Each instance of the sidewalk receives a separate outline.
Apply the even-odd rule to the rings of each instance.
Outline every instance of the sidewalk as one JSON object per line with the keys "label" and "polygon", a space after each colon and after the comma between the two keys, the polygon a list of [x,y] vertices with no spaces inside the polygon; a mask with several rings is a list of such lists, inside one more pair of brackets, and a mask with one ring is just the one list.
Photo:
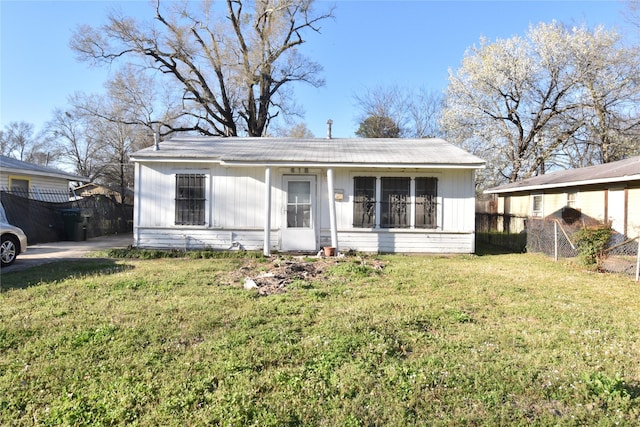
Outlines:
{"label": "sidewalk", "polygon": [[79,259],[84,257],[91,251],[115,248],[125,248],[133,243],[133,238],[132,234],[121,234],[91,238],[84,241],[65,241],[45,243],[29,245],[26,252],[19,255],[13,265],[1,269],[3,274],[57,261]]}

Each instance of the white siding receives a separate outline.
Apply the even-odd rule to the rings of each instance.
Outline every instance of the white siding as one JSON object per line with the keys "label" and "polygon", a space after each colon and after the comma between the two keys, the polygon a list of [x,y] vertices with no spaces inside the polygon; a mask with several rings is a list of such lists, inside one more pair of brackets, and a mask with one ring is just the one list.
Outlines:
{"label": "white siding", "polygon": [[[226,230],[202,228],[179,229],[175,228],[143,228],[135,245],[141,248],[176,249],[180,250],[199,249],[209,248],[217,250],[241,249],[250,250],[260,250],[263,246],[264,230]],[[272,233],[270,247],[275,250],[278,246],[278,233]]]}
{"label": "white siding", "polygon": [[30,191],[44,190],[53,190],[63,192],[69,191],[69,181],[65,179],[42,176],[25,174],[18,174],[0,173],[0,188],[9,188],[9,183],[10,179],[20,179],[29,181]]}
{"label": "white siding", "polygon": [[[466,233],[452,233],[418,230],[388,230],[384,230],[339,232],[338,238],[341,251],[355,250],[365,252],[398,253],[473,253],[475,249],[475,236],[474,232]],[[328,245],[329,238],[328,229],[323,235],[321,241]]]}
{"label": "white siding", "polygon": [[[373,170],[353,170],[334,168],[334,189],[343,194],[343,201],[335,201],[339,246],[341,250],[351,249],[368,252],[400,252],[469,253],[474,251],[475,228],[474,175],[472,170],[455,169],[426,171],[420,170],[387,171]],[[230,249],[235,241],[247,250],[259,250],[263,247],[264,199],[265,201],[264,167],[223,167],[213,163],[203,166],[167,162],[140,164],[138,168],[134,233],[137,246],[147,248],[199,248]],[[433,230],[419,229],[362,229],[353,227],[353,176],[432,176],[438,178],[438,228]],[[283,219],[283,176],[293,174],[315,175],[317,179],[317,226],[320,231],[317,249],[330,243],[329,202],[334,197],[327,194],[326,169],[272,168],[271,248],[277,250],[280,246],[280,229]],[[209,178],[206,216],[209,220],[205,226],[174,226],[175,173],[205,173]]]}
{"label": "white siding", "polygon": [[234,229],[243,228],[262,228],[264,215],[264,168],[226,168],[218,167],[213,170],[213,195],[212,199],[213,207],[213,226],[217,227]]}

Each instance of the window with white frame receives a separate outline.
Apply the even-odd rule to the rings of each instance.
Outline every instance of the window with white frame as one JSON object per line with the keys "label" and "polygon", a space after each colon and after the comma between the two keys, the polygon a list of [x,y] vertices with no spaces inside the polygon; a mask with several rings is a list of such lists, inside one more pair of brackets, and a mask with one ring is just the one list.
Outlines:
{"label": "window with white frame", "polygon": [[175,211],[175,225],[205,225],[205,204],[206,182],[205,175],[201,174],[176,174]]}
{"label": "window with white frame", "polygon": [[543,215],[543,195],[541,194],[536,194],[531,196],[531,216],[536,217],[542,217]]}
{"label": "window with white frame", "polygon": [[[381,228],[437,228],[437,178],[431,177],[375,177],[367,176],[365,177],[354,177],[353,226],[359,228],[373,228],[377,226]],[[379,221],[375,220],[379,214]]]}
{"label": "window with white frame", "polygon": [[571,208],[576,209],[577,207],[577,192],[571,192],[567,193],[567,199],[566,206]]}

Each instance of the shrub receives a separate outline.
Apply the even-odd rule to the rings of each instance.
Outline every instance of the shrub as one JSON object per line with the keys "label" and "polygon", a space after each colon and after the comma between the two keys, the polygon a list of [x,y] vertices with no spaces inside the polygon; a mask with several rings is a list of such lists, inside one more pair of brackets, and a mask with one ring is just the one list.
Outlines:
{"label": "shrub", "polygon": [[586,227],[581,229],[575,233],[576,245],[578,252],[580,258],[585,265],[593,265],[598,264],[600,260],[604,257],[604,252],[608,246],[613,231],[610,225],[601,225],[593,227]]}

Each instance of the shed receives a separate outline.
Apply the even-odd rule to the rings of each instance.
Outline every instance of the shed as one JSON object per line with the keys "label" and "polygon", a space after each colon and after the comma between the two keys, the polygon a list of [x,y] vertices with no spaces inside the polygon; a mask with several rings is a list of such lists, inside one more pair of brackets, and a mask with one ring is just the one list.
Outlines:
{"label": "shed", "polygon": [[472,253],[475,249],[475,170],[485,166],[483,160],[441,139],[328,139],[183,137],[172,139],[134,153],[132,157],[135,165],[134,245],[143,248],[167,248],[262,249],[266,255],[275,250],[313,253],[323,247],[370,252]]}
{"label": "shed", "polygon": [[640,232],[640,155],[627,159],[594,166],[554,172],[488,189],[484,192],[498,195],[498,213],[520,216],[543,218],[561,215],[569,208],[578,212],[583,216],[603,222],[611,223],[613,229],[622,235],[630,238],[637,237]]}

